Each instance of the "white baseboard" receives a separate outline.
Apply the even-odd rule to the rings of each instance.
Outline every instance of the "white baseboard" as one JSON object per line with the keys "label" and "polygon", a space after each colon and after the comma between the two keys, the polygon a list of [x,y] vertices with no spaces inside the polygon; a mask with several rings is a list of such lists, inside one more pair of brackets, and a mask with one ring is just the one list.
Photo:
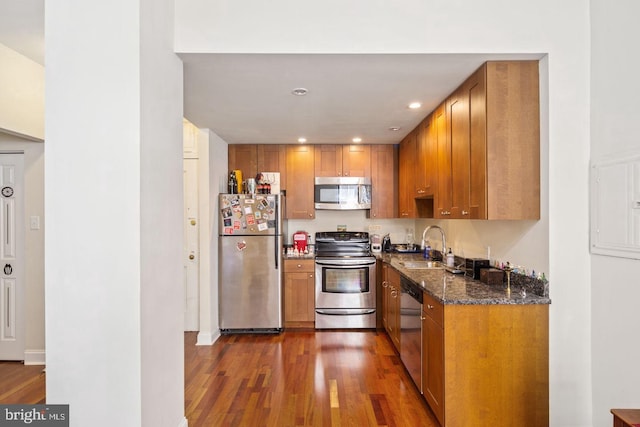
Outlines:
{"label": "white baseboard", "polygon": [[179,427],[188,427],[188,421],[185,416],[185,418],[183,418],[183,419],[178,426]]}
{"label": "white baseboard", "polygon": [[200,332],[198,333],[196,345],[203,346],[208,345],[212,345],[220,336],[220,332],[216,330],[216,333],[208,333]]}
{"label": "white baseboard", "polygon": [[24,355],[24,365],[46,365],[46,354],[45,350],[25,350]]}

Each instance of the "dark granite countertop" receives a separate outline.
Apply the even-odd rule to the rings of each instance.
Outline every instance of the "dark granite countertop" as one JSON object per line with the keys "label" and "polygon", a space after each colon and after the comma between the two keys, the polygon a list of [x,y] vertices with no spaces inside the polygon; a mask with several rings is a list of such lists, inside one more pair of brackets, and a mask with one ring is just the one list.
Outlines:
{"label": "dark granite countertop", "polygon": [[[480,281],[467,277],[463,274],[453,274],[443,269],[407,269],[400,262],[405,261],[411,261],[424,260],[420,254],[409,254],[377,253],[376,257],[396,269],[404,276],[418,285],[426,292],[444,304],[453,305],[480,305],[503,304],[507,305],[518,304],[551,304],[551,299],[546,296],[536,294],[535,289],[517,285],[512,278],[511,290],[509,294],[506,285],[488,285]],[[521,292],[524,288],[526,293]]]}

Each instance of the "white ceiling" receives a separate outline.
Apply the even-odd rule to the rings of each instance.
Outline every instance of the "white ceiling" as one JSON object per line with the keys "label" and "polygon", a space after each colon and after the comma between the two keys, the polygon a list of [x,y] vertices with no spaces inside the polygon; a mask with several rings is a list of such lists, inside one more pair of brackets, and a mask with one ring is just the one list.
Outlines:
{"label": "white ceiling", "polygon": [[[228,143],[295,143],[300,136],[306,137],[309,143],[345,144],[358,135],[366,144],[396,143],[411,130],[449,94],[486,60],[512,58],[540,58],[542,55],[377,54],[190,54],[179,54],[184,63],[184,115],[197,126],[211,129]],[[306,96],[295,96],[290,92],[299,86],[309,90]],[[417,110],[408,110],[408,103],[419,100],[424,106]],[[399,132],[390,131],[389,127],[401,127]]]}
{"label": "white ceiling", "polygon": [[44,66],[44,0],[0,0],[0,43]]}
{"label": "white ceiling", "polygon": [[[483,62],[490,59],[538,59],[543,55],[414,54],[202,54],[185,53],[180,55],[184,63],[184,116],[199,127],[211,129],[228,143],[295,143],[300,136],[306,137],[309,143],[344,144],[359,135],[365,144],[397,143]],[[0,43],[44,65],[44,0],[20,0],[16,1],[0,1]],[[308,89],[308,94],[302,97],[292,95],[291,91],[299,86]],[[417,110],[409,110],[407,104],[419,100],[424,106]],[[401,127],[399,132],[390,131],[389,127]]]}

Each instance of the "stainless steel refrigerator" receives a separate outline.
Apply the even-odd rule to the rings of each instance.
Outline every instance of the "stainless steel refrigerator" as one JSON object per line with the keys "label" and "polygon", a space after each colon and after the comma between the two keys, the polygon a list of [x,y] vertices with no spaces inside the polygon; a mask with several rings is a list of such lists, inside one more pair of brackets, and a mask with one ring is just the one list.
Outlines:
{"label": "stainless steel refrigerator", "polygon": [[280,332],[283,327],[282,298],[282,265],[283,239],[287,232],[283,228],[284,196],[274,194],[264,195],[258,194],[220,194],[219,199],[219,231],[218,235],[219,263],[219,319],[221,333],[264,332]]}

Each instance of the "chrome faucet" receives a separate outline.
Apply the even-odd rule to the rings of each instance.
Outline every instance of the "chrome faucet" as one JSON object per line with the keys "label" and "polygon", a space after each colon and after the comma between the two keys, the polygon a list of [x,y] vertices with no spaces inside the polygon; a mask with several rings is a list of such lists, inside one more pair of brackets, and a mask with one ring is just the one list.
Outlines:
{"label": "chrome faucet", "polygon": [[442,254],[443,260],[446,255],[446,241],[445,234],[444,230],[440,227],[436,225],[430,225],[432,226],[427,226],[424,230],[422,234],[421,249],[424,250],[426,245],[426,243],[425,238],[430,229],[434,228],[440,230],[442,237]]}

